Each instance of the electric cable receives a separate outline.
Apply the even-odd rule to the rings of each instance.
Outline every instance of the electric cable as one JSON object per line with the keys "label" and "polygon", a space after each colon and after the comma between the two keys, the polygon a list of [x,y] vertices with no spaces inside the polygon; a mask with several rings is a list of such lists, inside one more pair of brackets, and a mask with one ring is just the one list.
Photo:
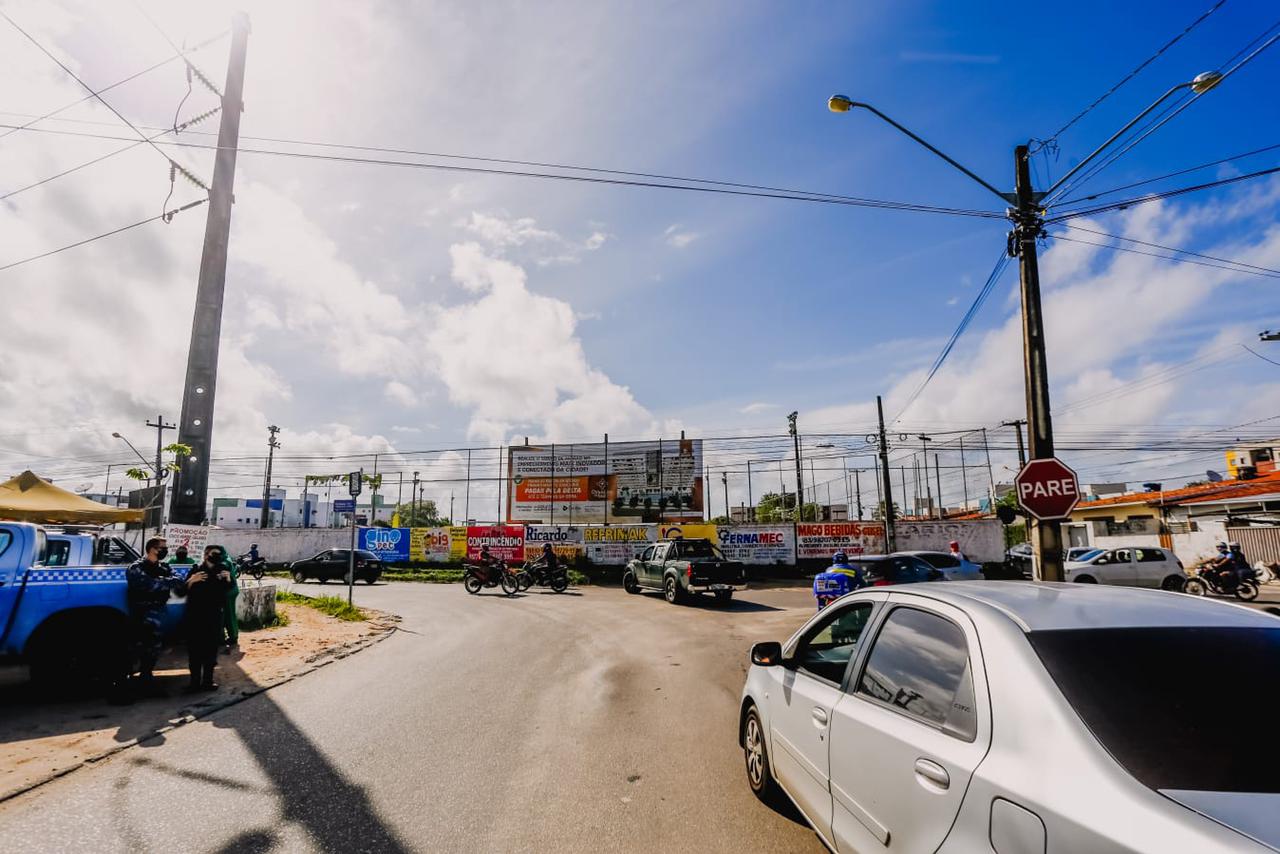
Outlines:
{"label": "electric cable", "polygon": [[[1263,271],[1196,260],[1195,259],[1144,251],[1130,247],[1078,239],[1055,233],[1048,235],[1053,239],[1067,242],[1093,246],[1106,249],[1157,258],[1163,260],[1225,270],[1242,274],[1273,279],[1280,278],[1280,271]],[[1234,264],[1238,262],[1228,262]]]}
{"label": "electric cable", "polygon": [[1045,224],[1052,224],[1076,218],[1090,216],[1111,211],[1125,209],[1140,204],[1157,201],[1207,189],[1211,189],[1261,177],[1280,172],[1280,167],[1270,168],[1232,177],[1134,198],[1086,209],[1070,211],[1059,216],[1052,216],[1045,219]]}
{"label": "electric cable", "polygon": [[1228,259],[1155,243],[1117,235],[1073,225],[1063,225],[1063,227],[1075,231],[1079,231],[1117,240],[1164,250],[1251,269],[1262,273],[1280,276],[1280,270],[1249,264]]}

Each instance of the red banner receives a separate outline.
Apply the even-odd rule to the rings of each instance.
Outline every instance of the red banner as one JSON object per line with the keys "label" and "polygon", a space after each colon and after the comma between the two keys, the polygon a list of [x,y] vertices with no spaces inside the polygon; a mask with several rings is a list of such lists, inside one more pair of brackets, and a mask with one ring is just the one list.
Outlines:
{"label": "red banner", "polygon": [[478,559],[482,548],[487,545],[491,555],[509,562],[520,562],[524,560],[524,526],[469,526],[467,530],[466,557],[469,561]]}

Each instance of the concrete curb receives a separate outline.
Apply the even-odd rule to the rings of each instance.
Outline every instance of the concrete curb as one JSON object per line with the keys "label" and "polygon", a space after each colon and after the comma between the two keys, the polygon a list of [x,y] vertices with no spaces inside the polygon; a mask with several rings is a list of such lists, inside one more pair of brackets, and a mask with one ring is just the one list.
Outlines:
{"label": "concrete curb", "polygon": [[254,697],[271,689],[290,682],[382,641],[394,634],[401,619],[397,616],[381,612],[368,621],[376,629],[374,633],[359,640],[337,646],[304,660],[302,669],[272,681],[239,692],[213,704],[173,720],[142,735],[118,744],[8,792],[0,793],[0,804],[32,791],[82,768],[99,763],[125,750]]}

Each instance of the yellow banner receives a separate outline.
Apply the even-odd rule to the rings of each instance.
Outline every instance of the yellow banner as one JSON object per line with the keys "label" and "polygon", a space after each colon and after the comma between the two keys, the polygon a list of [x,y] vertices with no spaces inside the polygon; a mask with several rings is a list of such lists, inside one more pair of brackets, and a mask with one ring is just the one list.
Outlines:
{"label": "yellow banner", "polygon": [[659,525],[659,539],[676,539],[680,538],[691,539],[708,539],[713,542],[718,542],[717,526],[713,524],[695,524],[675,524]]}

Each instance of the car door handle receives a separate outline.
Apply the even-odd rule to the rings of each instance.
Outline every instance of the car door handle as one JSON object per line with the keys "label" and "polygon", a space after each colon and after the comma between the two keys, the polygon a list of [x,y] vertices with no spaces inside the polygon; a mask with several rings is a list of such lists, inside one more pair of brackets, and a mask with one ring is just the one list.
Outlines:
{"label": "car door handle", "polygon": [[814,721],[822,726],[826,726],[829,720],[827,711],[820,707],[814,707],[812,713]]}
{"label": "car door handle", "polygon": [[949,775],[945,768],[937,763],[920,757],[915,763],[914,769],[917,776],[927,781],[931,784],[944,790],[948,788],[950,782]]}

